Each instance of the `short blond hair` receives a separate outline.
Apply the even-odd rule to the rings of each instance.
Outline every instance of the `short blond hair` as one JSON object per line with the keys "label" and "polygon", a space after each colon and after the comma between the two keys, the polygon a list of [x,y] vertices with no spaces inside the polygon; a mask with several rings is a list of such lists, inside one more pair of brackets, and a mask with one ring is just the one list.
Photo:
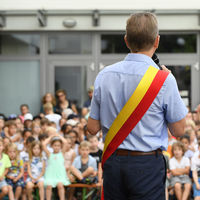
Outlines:
{"label": "short blond hair", "polygon": [[6,155],[8,153],[8,149],[11,148],[15,149],[16,151],[16,158],[15,159],[16,161],[19,155],[19,152],[17,146],[14,142],[12,142],[10,143],[6,146]]}
{"label": "short blond hair", "polygon": [[91,150],[91,143],[88,141],[85,140],[81,142],[79,147],[81,148],[84,147],[89,147]]}
{"label": "short blond hair", "polygon": [[44,112],[45,110],[49,111],[53,111],[53,107],[52,103],[48,102],[43,105]]}
{"label": "short blond hair", "polygon": [[126,30],[126,36],[129,47],[131,51],[131,52],[136,53],[141,51],[145,51],[150,50],[153,46],[159,33],[158,29],[158,25],[156,15],[152,13],[144,12],[140,12],[142,13],[136,13],[131,15],[127,21]]}
{"label": "short blond hair", "polygon": [[192,127],[194,129],[196,126],[195,122],[193,120],[189,119],[190,120],[186,120],[186,125],[188,125]]}
{"label": "short blond hair", "polygon": [[57,133],[57,129],[53,127],[49,127],[46,129],[46,133],[48,133],[50,131],[55,131],[55,133]]}

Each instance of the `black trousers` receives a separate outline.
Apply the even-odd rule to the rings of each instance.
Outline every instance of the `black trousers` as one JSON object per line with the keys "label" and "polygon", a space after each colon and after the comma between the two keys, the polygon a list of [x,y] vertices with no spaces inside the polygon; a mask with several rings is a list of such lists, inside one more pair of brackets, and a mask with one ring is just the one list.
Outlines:
{"label": "black trousers", "polygon": [[165,192],[166,170],[166,166],[164,158],[162,154],[154,155],[133,156],[127,155],[129,156],[120,156],[114,154],[108,158],[104,165],[104,169],[103,173],[104,179],[103,183],[104,191],[104,199],[107,200],[165,200]]}

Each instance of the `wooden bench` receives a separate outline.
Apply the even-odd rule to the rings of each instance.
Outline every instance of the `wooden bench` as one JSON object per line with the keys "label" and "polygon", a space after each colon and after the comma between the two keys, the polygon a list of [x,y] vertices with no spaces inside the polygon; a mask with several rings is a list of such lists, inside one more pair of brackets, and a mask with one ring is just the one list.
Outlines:
{"label": "wooden bench", "polygon": [[[83,188],[83,191],[82,200],[85,200],[96,191],[99,186],[98,186],[95,184],[89,184],[91,185],[79,183],[74,183],[76,184],[71,184],[65,187],[70,187]],[[92,189],[87,195],[86,193],[86,188],[92,188]]]}

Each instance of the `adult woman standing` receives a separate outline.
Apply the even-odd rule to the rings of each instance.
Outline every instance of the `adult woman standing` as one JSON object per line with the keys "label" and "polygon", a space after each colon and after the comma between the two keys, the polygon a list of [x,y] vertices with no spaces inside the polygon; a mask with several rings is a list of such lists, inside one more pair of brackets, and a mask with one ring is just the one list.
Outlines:
{"label": "adult woman standing", "polygon": [[67,96],[65,90],[61,89],[60,89],[56,91],[56,97],[58,98],[58,102],[56,108],[57,108],[57,112],[60,112],[61,113],[64,109],[69,108],[70,108],[74,111],[73,112],[78,114],[76,107],[74,103],[67,100],[66,97]]}
{"label": "adult woman standing", "polygon": [[42,103],[43,105],[42,105],[40,113],[43,113],[44,115],[44,111],[43,106],[44,104],[48,102],[52,103],[53,107],[54,114],[56,111],[56,100],[54,96],[52,96],[54,95],[50,93],[46,93],[43,97],[42,99]]}

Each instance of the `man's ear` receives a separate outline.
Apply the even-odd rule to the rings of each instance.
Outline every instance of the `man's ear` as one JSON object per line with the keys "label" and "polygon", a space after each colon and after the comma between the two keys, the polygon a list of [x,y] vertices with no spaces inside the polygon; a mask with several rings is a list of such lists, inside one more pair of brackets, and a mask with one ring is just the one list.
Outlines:
{"label": "man's ear", "polygon": [[127,36],[125,34],[124,38],[126,45],[130,50],[130,48],[127,40]]}
{"label": "man's ear", "polygon": [[154,45],[155,49],[157,49],[159,45],[160,37],[160,36],[159,34],[156,38]]}

